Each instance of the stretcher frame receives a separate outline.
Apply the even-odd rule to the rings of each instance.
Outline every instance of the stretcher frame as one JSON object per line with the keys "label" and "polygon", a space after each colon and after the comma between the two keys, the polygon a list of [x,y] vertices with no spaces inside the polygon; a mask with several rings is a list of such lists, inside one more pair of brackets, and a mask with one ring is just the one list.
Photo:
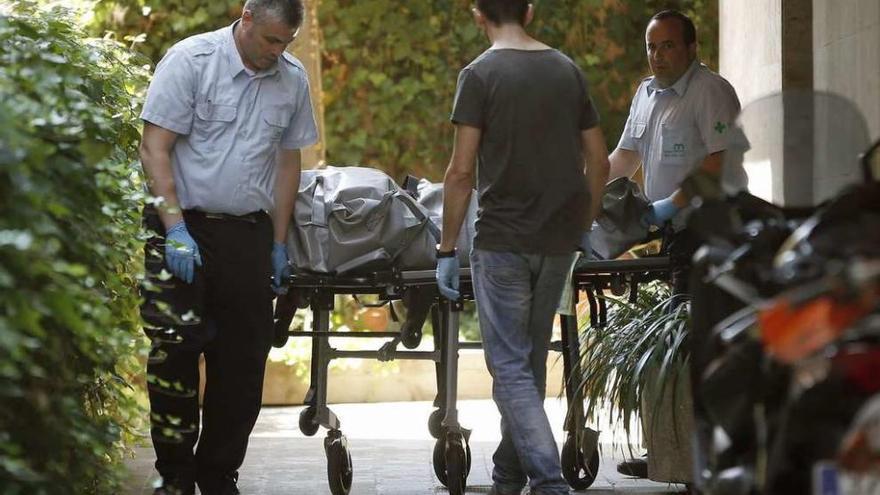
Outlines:
{"label": "stretcher frame", "polygon": [[[307,436],[313,436],[321,426],[329,430],[324,443],[328,462],[328,478],[333,495],[349,494],[353,471],[346,438],[342,433],[340,420],[327,405],[328,367],[331,360],[339,358],[374,359],[381,361],[401,359],[434,361],[437,373],[437,394],[433,403],[436,408],[428,422],[429,431],[437,439],[432,458],[435,474],[453,495],[464,493],[471,462],[468,441],[470,432],[459,424],[457,406],[458,353],[460,349],[482,349],[482,342],[460,342],[459,337],[459,318],[464,302],[474,300],[470,269],[463,267],[460,271],[461,301],[451,301],[438,294],[434,270],[399,271],[395,270],[378,271],[356,276],[338,276],[296,273],[289,280],[291,296],[279,298],[276,304],[276,344],[291,337],[312,339],[310,382],[299,421],[300,430]],[[429,290],[434,300],[431,309],[434,349],[430,351],[397,349],[404,335],[397,331],[367,332],[335,332],[330,329],[330,318],[336,295],[376,295],[385,303],[401,299],[407,290]],[[567,436],[562,453],[563,475],[574,489],[586,489],[597,477],[599,456],[595,443],[585,446],[582,433],[585,428],[584,406],[570,377],[579,377],[580,326],[576,316],[561,315],[561,339],[551,343],[550,350],[560,352],[563,358],[564,388],[569,409],[564,426]],[[608,289],[617,294],[628,287],[633,298],[640,283],[671,279],[671,262],[668,256],[654,256],[636,259],[589,261],[572,275],[576,303],[580,293],[585,293],[589,302],[591,326],[604,325],[608,316],[605,300],[598,296]],[[379,350],[339,350],[330,345],[329,338],[378,338],[387,340]],[[304,307],[306,302],[312,314],[311,330],[289,330],[290,324],[297,305]]]}

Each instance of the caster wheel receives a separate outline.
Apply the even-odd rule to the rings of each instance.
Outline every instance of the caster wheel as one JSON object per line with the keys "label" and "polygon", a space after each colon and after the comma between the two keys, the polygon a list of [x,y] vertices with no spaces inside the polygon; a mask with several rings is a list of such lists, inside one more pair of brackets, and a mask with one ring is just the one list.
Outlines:
{"label": "caster wheel", "polygon": [[569,436],[564,443],[561,456],[561,463],[563,476],[570,486],[576,490],[584,490],[591,486],[597,477],[600,460],[600,455],[598,449],[595,450],[588,463],[585,460],[582,452],[578,449],[574,438]]}
{"label": "caster wheel", "polygon": [[439,439],[435,444],[432,458],[435,474],[440,482],[447,487],[451,495],[462,495],[465,490],[467,477],[471,468],[471,450],[466,440],[459,434],[450,434],[447,439]]}
{"label": "caster wheel", "polygon": [[442,422],[446,412],[441,409],[437,409],[432,412],[429,417],[428,424],[429,433],[433,438],[438,439],[442,437],[443,431]]}
{"label": "caster wheel", "polygon": [[411,329],[407,328],[401,331],[402,337],[401,341],[406,349],[415,349],[420,343],[422,339],[422,333],[421,329]]}
{"label": "caster wheel", "polygon": [[348,495],[352,484],[353,472],[351,457],[347,447],[347,440],[339,434],[337,438],[329,437],[325,440],[326,448],[328,481],[332,495]]}
{"label": "caster wheel", "polygon": [[307,436],[314,436],[319,428],[319,424],[315,421],[316,411],[313,406],[309,406],[300,413],[298,425],[302,433]]}

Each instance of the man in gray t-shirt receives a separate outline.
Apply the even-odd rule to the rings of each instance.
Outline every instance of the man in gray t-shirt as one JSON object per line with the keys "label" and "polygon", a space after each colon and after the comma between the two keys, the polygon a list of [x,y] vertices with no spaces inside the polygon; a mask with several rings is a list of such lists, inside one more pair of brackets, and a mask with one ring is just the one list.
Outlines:
{"label": "man in gray t-shirt", "polygon": [[451,119],[456,126],[454,150],[444,181],[443,235],[438,250],[437,276],[439,289],[447,299],[458,299],[458,259],[454,249],[477,173],[478,209],[474,249],[471,254],[472,277],[487,365],[493,377],[493,396],[502,416],[502,440],[494,455],[493,492],[497,494],[519,494],[528,481],[532,493],[547,495],[568,494],[568,486],[562,478],[558,452],[543,405],[546,386],[546,363],[553,319],[575,248],[589,238],[582,235],[597,213],[609,166],[604,141],[582,72],[567,56],[531,38],[524,29],[532,17],[532,5],[525,0],[477,0],[474,16],[493,46],[461,71]]}
{"label": "man in gray t-shirt", "polygon": [[[141,117],[144,121],[141,160],[157,205],[145,208],[144,222],[153,235],[146,243],[142,315],[152,346],[147,367],[152,440],[163,485],[155,494],[193,494],[196,482],[204,494],[236,494],[237,470],[244,459],[248,438],[259,412],[265,364],[271,344],[273,324],[272,291],[284,292],[283,280],[289,268],[285,241],[300,177],[300,149],[317,140],[306,73],[301,63],[285,51],[303,21],[302,0],[248,0],[239,21],[219,30],[190,37],[172,46],[155,69]],[[204,354],[206,377],[201,422],[199,415],[199,356]]]}

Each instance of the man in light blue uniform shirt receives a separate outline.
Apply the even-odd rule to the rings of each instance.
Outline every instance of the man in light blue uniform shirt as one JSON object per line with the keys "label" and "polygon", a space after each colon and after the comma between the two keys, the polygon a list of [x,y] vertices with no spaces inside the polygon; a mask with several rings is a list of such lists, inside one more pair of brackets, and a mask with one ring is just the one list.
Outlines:
{"label": "man in light blue uniform shirt", "polygon": [[647,222],[659,226],[676,216],[687,204],[687,199],[679,188],[682,180],[698,166],[732,183],[742,183],[745,174],[740,170],[722,171],[722,157],[727,145],[727,131],[740,112],[740,104],[734,89],[724,78],[710,70],[697,59],[696,33],[691,20],[679,12],[665,11],[654,16],[649,24],[646,36],[648,60],[654,75],[643,80],[636,91],[625,127],[617,148],[611,155],[611,179],[633,175],[641,162],[643,167],[645,192],[654,209]]}
{"label": "man in light blue uniform shirt", "polygon": [[[155,494],[193,494],[196,482],[204,494],[236,494],[237,470],[244,459],[248,438],[259,413],[265,363],[271,344],[273,322],[272,293],[282,293],[290,269],[285,241],[299,183],[302,149],[318,141],[310,100],[308,78],[301,63],[285,51],[303,22],[302,0],[247,0],[241,19],[227,27],[183,40],[172,47],[157,66],[141,116],[144,121],[141,160],[156,202],[144,210],[144,224],[153,234],[145,246],[146,272],[142,313],[152,345],[148,366],[152,437],[162,482]],[[205,354],[206,376],[201,425],[199,418],[199,356]]]}
{"label": "man in light blue uniform shirt", "polygon": [[[641,163],[644,176],[645,195],[653,203],[643,222],[660,227],[671,220],[676,231],[670,244],[670,255],[679,268],[673,272],[673,291],[677,294],[686,292],[688,275],[687,267],[698,244],[683,227],[689,200],[681,189],[681,182],[699,166],[730,187],[741,187],[746,181],[743,169],[722,169],[723,155],[727,145],[727,131],[740,112],[740,104],[734,88],[723,78],[698,61],[696,31],[691,19],[677,11],[664,11],[653,16],[646,30],[646,51],[653,76],[643,79],[633,99],[626,125],[617,147],[609,157],[611,167],[609,178],[632,177]],[[617,468],[621,473],[647,477],[647,467],[643,458],[622,462]]]}

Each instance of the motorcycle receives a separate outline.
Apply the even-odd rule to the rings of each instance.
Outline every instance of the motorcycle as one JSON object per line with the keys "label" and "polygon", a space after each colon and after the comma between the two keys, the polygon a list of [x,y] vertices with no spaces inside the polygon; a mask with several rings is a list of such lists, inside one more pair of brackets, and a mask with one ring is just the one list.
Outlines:
{"label": "motorcycle", "polygon": [[867,125],[854,105],[840,96],[810,91],[788,91],[759,100],[746,107],[732,128],[723,170],[745,170],[749,186],[737,189],[697,171],[682,184],[696,206],[687,226],[704,243],[695,255],[692,273],[691,372],[696,422],[694,479],[697,492],[716,495],[832,493],[828,468],[858,411],[880,391],[880,186],[877,162],[879,142],[868,148]]}

